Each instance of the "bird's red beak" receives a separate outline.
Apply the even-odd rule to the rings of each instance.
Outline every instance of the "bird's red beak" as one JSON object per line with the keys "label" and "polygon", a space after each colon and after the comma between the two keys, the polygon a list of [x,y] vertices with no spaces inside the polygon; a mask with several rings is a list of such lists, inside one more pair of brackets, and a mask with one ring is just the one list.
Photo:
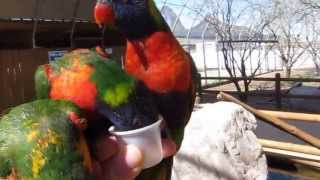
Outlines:
{"label": "bird's red beak", "polygon": [[98,1],[95,6],[94,11],[95,22],[100,26],[98,27],[103,27],[103,25],[113,25],[115,20],[115,17],[113,9],[111,4],[102,1],[100,2]]}
{"label": "bird's red beak", "polygon": [[80,130],[85,130],[87,127],[87,120],[83,118],[81,118],[74,112],[69,112],[69,114],[68,115],[70,120],[73,124],[73,125]]}

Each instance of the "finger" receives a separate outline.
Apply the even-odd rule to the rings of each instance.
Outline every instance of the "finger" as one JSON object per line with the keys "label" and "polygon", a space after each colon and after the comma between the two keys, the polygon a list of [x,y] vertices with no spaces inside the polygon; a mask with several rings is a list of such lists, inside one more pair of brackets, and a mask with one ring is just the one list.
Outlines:
{"label": "finger", "polygon": [[142,167],[143,163],[143,156],[141,150],[136,147],[137,146],[131,145],[125,145],[121,152],[114,158],[115,168],[115,170],[113,171],[116,176],[123,175],[125,175],[125,177],[135,177],[140,171]]}
{"label": "finger", "polygon": [[109,177],[105,179],[114,180],[130,180],[135,178],[140,172],[142,168],[143,162],[143,156],[141,150],[136,147],[137,146],[131,145],[123,145],[121,148],[120,152],[111,159],[110,160],[103,163],[102,168],[108,172],[105,177]]}
{"label": "finger", "polygon": [[165,138],[167,139],[162,139],[162,145],[163,157],[165,158],[171,156],[175,154],[177,150],[177,147],[173,140],[169,138]]}
{"label": "finger", "polygon": [[98,138],[94,146],[94,154],[96,158],[100,163],[109,159],[113,156],[118,152],[120,148],[117,141],[116,141],[115,137],[111,136],[105,136]]}

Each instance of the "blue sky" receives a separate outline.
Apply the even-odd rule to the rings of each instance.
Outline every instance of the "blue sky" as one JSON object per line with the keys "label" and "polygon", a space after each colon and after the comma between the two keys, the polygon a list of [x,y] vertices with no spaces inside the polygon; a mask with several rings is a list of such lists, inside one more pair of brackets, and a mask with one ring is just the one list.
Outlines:
{"label": "blue sky", "polygon": [[[155,0],[156,4],[160,10],[164,3],[172,9],[177,15],[181,12],[182,8],[183,10],[181,16],[180,15],[180,19],[182,23],[186,28],[190,28],[192,25],[196,25],[198,23],[202,20],[202,17],[200,16],[197,17],[195,11],[188,9],[191,8],[198,7],[202,6],[206,1],[215,1],[213,0]],[[243,0],[234,0],[234,7],[236,7],[236,9],[234,10],[240,9],[245,6],[245,4]],[[209,6],[205,6],[201,13],[203,17],[204,16],[210,12],[206,8]],[[187,1],[187,5],[189,8],[183,8],[183,6]],[[262,1],[262,2],[267,0],[255,0],[255,2]],[[196,16],[197,18],[198,19],[194,20]]]}

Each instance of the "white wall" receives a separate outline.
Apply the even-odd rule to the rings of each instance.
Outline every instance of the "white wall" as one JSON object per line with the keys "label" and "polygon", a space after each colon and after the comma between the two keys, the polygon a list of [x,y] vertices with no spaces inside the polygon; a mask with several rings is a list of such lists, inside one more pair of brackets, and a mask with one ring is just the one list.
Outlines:
{"label": "white wall", "polygon": [[[200,39],[190,39],[188,42],[184,39],[179,39],[181,44],[191,44],[195,45],[195,49],[190,52],[199,70],[201,71],[205,70],[204,61],[206,62],[207,74],[209,75],[218,76],[217,70],[220,66],[220,76],[228,75],[227,74],[224,69],[224,60],[222,52],[220,50],[217,55],[217,45],[216,41],[212,40],[205,40],[204,42]],[[276,48],[266,53],[264,46],[262,47],[260,53],[258,49],[253,51],[251,57],[246,61],[246,65],[248,74],[253,71],[257,66],[260,56],[261,62],[261,69],[258,70],[258,73],[262,73],[270,71],[277,69],[277,70],[282,69],[282,64],[279,53]],[[313,68],[314,66],[310,55],[307,53],[300,57],[299,61],[294,65],[293,69],[308,68]],[[236,59],[240,59],[240,54],[236,52],[235,57]]]}

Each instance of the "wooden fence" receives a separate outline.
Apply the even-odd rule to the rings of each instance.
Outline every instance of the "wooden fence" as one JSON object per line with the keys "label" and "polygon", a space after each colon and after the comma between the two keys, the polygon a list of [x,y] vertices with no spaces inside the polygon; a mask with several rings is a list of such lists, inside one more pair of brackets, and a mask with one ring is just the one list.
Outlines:
{"label": "wooden fence", "polygon": [[[267,92],[268,93],[262,92],[246,92],[247,95],[252,96],[271,97],[275,97],[275,101],[277,109],[281,109],[282,105],[282,98],[293,98],[314,99],[320,99],[320,96],[312,95],[293,95],[283,91],[281,87],[281,82],[320,82],[320,79],[310,78],[281,78],[280,73],[276,73],[274,78],[262,77],[253,77],[247,78],[239,77],[235,78],[229,77],[199,77],[201,84],[201,80],[227,80],[230,84],[233,81],[249,80],[254,81],[269,81],[274,82],[274,86],[275,88],[273,93]],[[204,93],[214,93],[218,94],[220,92],[216,90],[211,90],[207,88],[209,87],[203,88],[200,83],[198,87],[199,94]],[[238,92],[232,92],[238,94],[240,93]]]}
{"label": "wooden fence", "polygon": [[10,107],[29,101],[33,99],[35,94],[34,89],[34,73],[38,65],[48,63],[48,49],[37,48],[35,49],[7,50],[0,50],[0,112]]}

